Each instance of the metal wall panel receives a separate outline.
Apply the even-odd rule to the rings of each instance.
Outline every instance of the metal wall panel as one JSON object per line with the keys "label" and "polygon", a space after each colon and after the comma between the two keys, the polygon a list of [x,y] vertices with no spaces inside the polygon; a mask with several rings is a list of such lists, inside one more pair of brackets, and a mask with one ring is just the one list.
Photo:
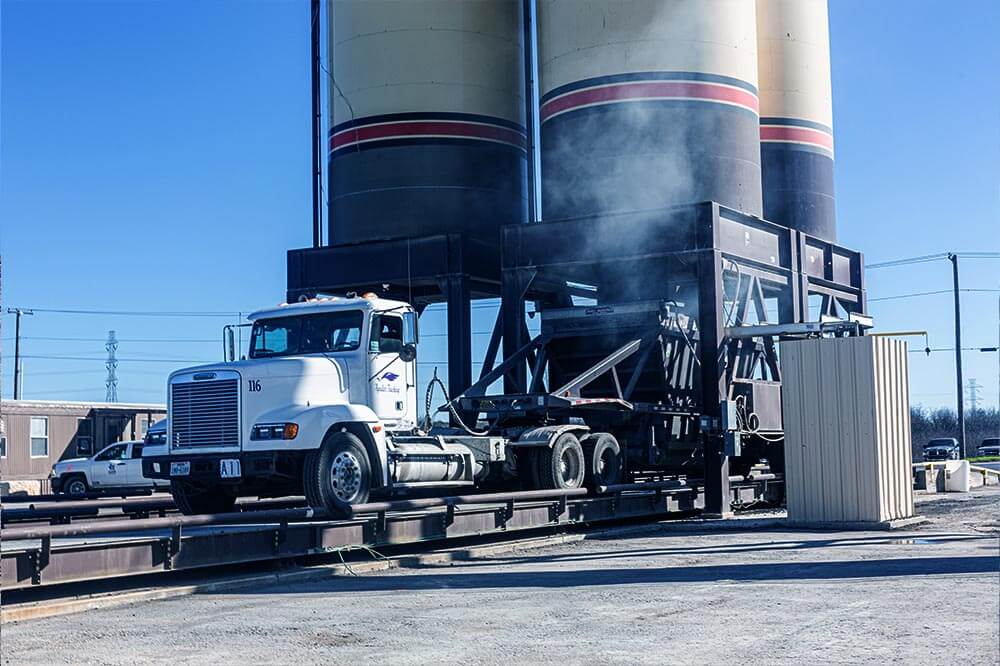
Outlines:
{"label": "metal wall panel", "polygon": [[782,342],[780,351],[785,439],[787,507],[790,520],[805,522],[880,522],[913,516],[907,356],[906,342],[878,337],[858,337]]}

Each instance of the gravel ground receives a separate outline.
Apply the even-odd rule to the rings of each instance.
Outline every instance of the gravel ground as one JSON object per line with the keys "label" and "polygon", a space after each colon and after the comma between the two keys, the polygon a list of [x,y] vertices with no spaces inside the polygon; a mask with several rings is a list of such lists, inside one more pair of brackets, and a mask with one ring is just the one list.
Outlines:
{"label": "gravel ground", "polygon": [[789,530],[685,533],[655,526],[623,530],[610,537],[440,566],[159,601],[3,626],[1,647],[3,664],[275,663],[456,663],[513,664],[528,663],[805,664],[933,662],[960,654],[967,664],[1000,664],[1000,491],[994,488],[964,495],[922,496],[918,511],[931,519],[924,525],[899,532],[814,532]]}

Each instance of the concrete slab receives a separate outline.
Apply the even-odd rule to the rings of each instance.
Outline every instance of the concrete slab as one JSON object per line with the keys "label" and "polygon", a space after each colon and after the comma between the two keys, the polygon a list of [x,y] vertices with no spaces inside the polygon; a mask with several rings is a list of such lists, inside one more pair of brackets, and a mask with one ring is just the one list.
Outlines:
{"label": "concrete slab", "polygon": [[327,575],[209,592],[3,626],[4,657],[17,664],[100,663],[140,664],[157,662],[216,663],[238,658],[249,663],[503,664],[623,664],[704,663],[779,664],[920,662],[930,654],[963,654],[963,664],[996,664],[1000,658],[1000,491],[983,490],[959,496],[939,495],[919,506],[928,523],[893,532],[817,531],[764,528],[710,530],[653,525],[517,553],[494,553],[360,575]]}

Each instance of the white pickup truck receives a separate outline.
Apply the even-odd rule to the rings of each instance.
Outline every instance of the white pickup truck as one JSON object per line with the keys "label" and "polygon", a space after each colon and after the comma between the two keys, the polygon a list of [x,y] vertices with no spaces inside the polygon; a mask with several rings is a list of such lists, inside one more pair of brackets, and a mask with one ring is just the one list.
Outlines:
{"label": "white pickup truck", "polygon": [[82,495],[92,491],[131,489],[150,489],[170,486],[166,481],[143,477],[141,459],[144,444],[141,440],[116,443],[106,447],[90,458],[77,458],[60,461],[53,466],[50,478],[53,492],[71,495]]}

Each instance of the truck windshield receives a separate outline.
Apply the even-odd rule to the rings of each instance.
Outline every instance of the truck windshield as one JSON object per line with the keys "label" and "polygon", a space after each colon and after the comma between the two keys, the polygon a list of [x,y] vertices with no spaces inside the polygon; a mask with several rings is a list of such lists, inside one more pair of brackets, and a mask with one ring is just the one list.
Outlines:
{"label": "truck windshield", "polygon": [[253,325],[250,344],[250,358],[266,358],[299,354],[339,352],[357,350],[360,344],[363,315],[360,310],[346,311],[258,320]]}

